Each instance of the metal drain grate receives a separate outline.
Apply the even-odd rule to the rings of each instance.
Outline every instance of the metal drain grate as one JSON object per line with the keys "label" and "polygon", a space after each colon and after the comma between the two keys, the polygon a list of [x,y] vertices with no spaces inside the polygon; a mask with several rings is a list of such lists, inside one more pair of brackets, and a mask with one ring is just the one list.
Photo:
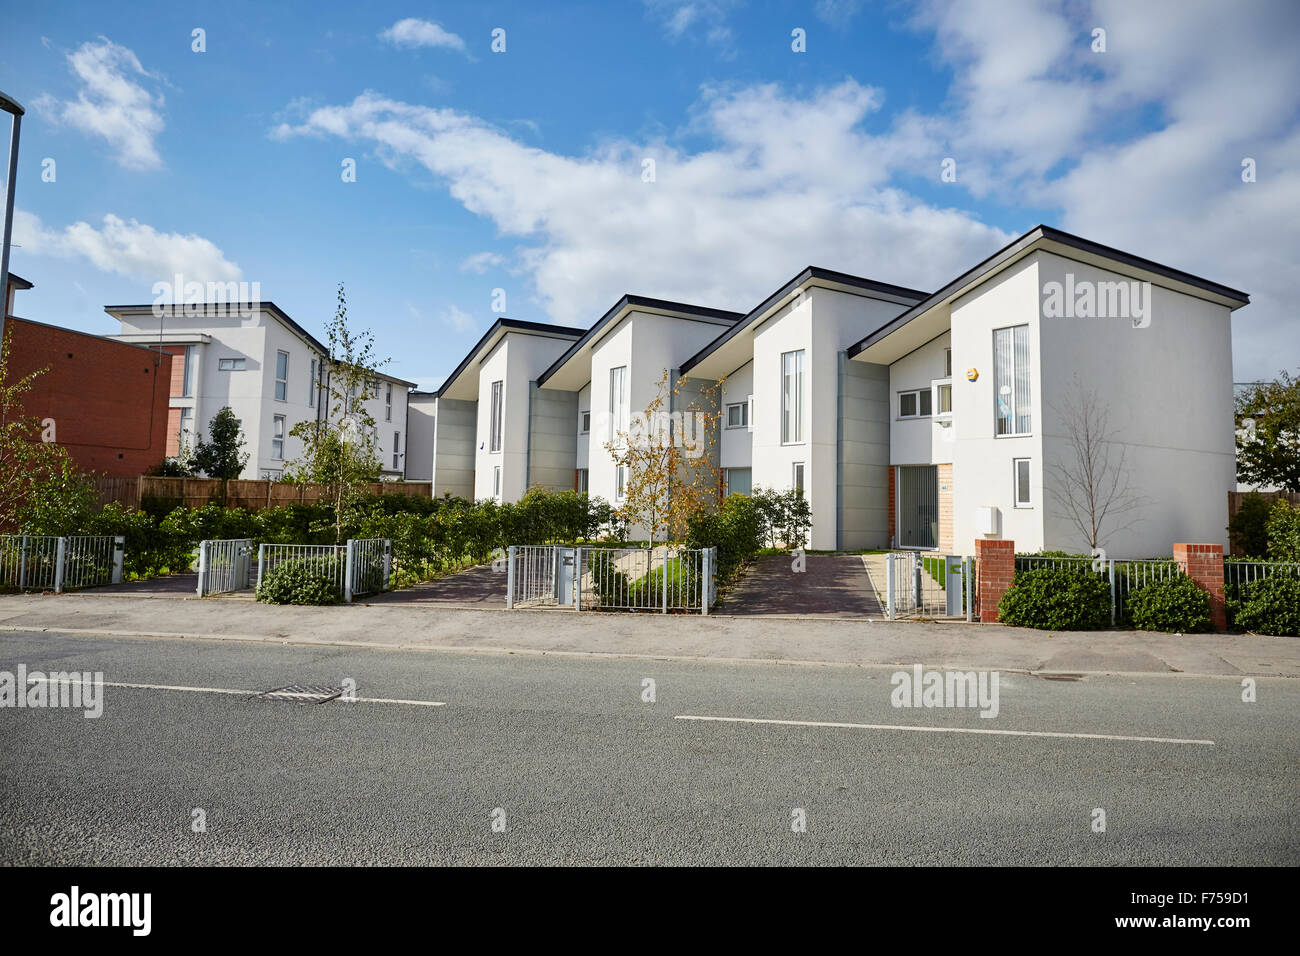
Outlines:
{"label": "metal drain grate", "polygon": [[302,704],[320,704],[340,697],[343,693],[343,688],[312,685],[289,685],[255,695],[252,699],[295,703]]}

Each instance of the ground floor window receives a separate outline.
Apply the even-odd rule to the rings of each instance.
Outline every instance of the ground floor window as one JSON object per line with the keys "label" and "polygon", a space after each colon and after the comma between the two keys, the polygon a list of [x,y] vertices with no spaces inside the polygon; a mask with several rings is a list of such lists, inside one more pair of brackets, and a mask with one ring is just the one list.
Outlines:
{"label": "ground floor window", "polygon": [[493,467],[493,497],[499,499],[501,495],[501,466],[497,465]]}
{"label": "ground floor window", "polygon": [[1030,459],[1026,458],[1013,459],[1014,502],[1016,508],[1027,508],[1032,507],[1032,498],[1030,482]]}
{"label": "ground floor window", "polygon": [[285,416],[273,416],[272,458],[276,460],[284,460]]}
{"label": "ground floor window", "polygon": [[802,462],[794,462],[792,472],[792,486],[794,490],[798,492],[801,497],[804,495],[805,487],[805,464]]}
{"label": "ground floor window", "polygon": [[575,485],[577,491],[582,494],[589,493],[589,469],[577,469]]}
{"label": "ground floor window", "polygon": [[723,496],[733,494],[751,495],[751,482],[752,468],[728,468],[723,470]]}

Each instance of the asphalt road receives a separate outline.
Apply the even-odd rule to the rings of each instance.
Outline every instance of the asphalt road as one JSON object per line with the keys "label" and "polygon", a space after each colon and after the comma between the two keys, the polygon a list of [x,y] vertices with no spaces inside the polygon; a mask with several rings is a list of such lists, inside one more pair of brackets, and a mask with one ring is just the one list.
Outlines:
{"label": "asphalt road", "polygon": [[[59,709],[0,709],[0,864],[1145,864],[1300,864],[1300,681],[1260,678],[1257,703],[1242,703],[1240,680],[1180,675],[1047,680],[1022,674],[1001,674],[998,718],[983,719],[970,709],[899,709],[890,705],[892,669],[469,654],[3,633],[0,637],[0,671],[102,670],[106,682],[258,692],[292,684],[335,685],[352,678],[361,698],[441,702],[444,707],[395,702],[301,704],[255,700],[242,693],[106,686],[101,718]],[[684,715],[943,728],[942,732],[687,720]],[[1214,741],[1210,744],[1060,736],[1023,736],[1021,731]],[[1106,832],[1094,832],[1094,807],[1106,811]],[[206,832],[191,829],[194,809],[205,811]],[[645,678],[655,680],[656,700],[642,702]],[[796,810],[804,811],[806,831],[791,829]]]}

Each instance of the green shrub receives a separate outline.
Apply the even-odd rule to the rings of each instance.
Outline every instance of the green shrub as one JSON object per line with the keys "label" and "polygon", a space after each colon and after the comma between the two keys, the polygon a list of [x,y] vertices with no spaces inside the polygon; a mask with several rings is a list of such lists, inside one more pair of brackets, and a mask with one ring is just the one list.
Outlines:
{"label": "green shrub", "polygon": [[1082,630],[1107,628],[1110,624],[1110,590],[1107,580],[1089,571],[1066,568],[1042,568],[1014,573],[1013,583],[998,604],[999,621],[1008,624],[1048,630]]}
{"label": "green shrub", "polygon": [[686,545],[691,548],[717,547],[718,551],[717,567],[714,572],[718,583],[726,583],[743,564],[757,553],[764,543],[764,524],[759,504],[753,497],[733,493],[723,501],[716,511],[701,512],[691,516],[688,525]]}
{"label": "green shrub", "polygon": [[1237,557],[1247,557],[1264,558],[1268,552],[1268,542],[1267,525],[1271,509],[1271,503],[1257,492],[1250,492],[1242,501],[1237,513],[1231,518],[1227,529],[1230,536],[1232,554]]}
{"label": "green shrub", "polygon": [[1232,623],[1239,629],[1274,636],[1300,636],[1300,579],[1282,576],[1272,576],[1255,581],[1242,587],[1240,603],[1235,609],[1235,619]]}
{"label": "green shrub", "polygon": [[341,559],[334,557],[307,557],[287,560],[278,564],[267,572],[257,590],[256,597],[258,601],[273,604],[313,605],[331,605],[341,603],[343,597],[338,583]]}
{"label": "green shrub", "polygon": [[1266,532],[1268,540],[1268,556],[1271,561],[1300,562],[1300,508],[1290,506],[1285,500],[1279,499],[1270,510],[1266,526]]}
{"label": "green shrub", "polygon": [[1152,582],[1131,591],[1126,602],[1128,618],[1135,629],[1173,633],[1197,633],[1211,630],[1209,595],[1183,573]]}
{"label": "green shrub", "polygon": [[591,570],[593,590],[597,599],[597,605],[626,604],[630,588],[628,577],[618,567],[615,561],[614,553],[606,550],[595,550],[590,553],[589,566]]}
{"label": "green shrub", "polygon": [[665,564],[653,569],[645,576],[634,581],[628,591],[628,604],[635,607],[663,607],[664,597],[665,573],[668,587],[667,603],[669,608],[687,607],[697,601],[700,584],[700,576],[691,559],[684,563],[680,558],[671,558]]}

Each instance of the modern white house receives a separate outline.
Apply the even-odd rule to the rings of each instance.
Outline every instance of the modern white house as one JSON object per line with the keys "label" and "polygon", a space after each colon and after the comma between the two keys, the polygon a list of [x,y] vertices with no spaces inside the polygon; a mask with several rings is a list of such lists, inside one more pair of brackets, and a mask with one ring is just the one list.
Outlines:
{"label": "modern white house", "polygon": [[[1079,455],[1110,463],[1092,482],[1093,500],[1109,509],[1098,544],[1114,557],[1165,556],[1172,541],[1226,542],[1227,492],[1235,488],[1230,314],[1250,301],[1246,293],[1040,225],[932,294],[809,266],[745,314],[626,295],[587,331],[500,319],[431,400],[437,420],[429,446],[435,492],[516,501],[529,487],[576,488],[619,504],[626,479],[607,446],[655,396],[663,376],[684,383],[668,411],[683,411],[702,387],[722,381],[721,426],[714,449],[726,492],[800,489],[810,502],[813,549],[910,548],[969,554],[978,538],[1014,538],[1018,550],[1090,550],[1072,515],[1081,508]],[[1090,423],[1093,440],[1076,437]]]}
{"label": "modern white house", "polygon": [[687,378],[723,382],[720,458],[728,491],[746,492],[751,488],[801,489],[810,502],[813,521],[809,547],[827,550],[883,546],[886,526],[889,451],[887,378],[882,371],[846,365],[845,352],[850,345],[923,299],[926,293],[809,266],[682,364],[681,371]]}
{"label": "modern white house", "polygon": [[[576,396],[536,396],[538,375],[583,334],[583,330],[499,317],[430,399],[421,398],[423,428],[432,420],[432,436],[416,440],[431,447],[430,469],[435,497],[448,493],[474,500],[518,501],[530,487],[571,488],[575,454],[571,427],[576,415]],[[423,452],[418,466],[423,469]]]}
{"label": "modern white house", "polygon": [[[289,433],[300,422],[322,420],[328,416],[327,348],[271,301],[263,301],[252,306],[217,303],[185,305],[109,305],[104,310],[121,323],[121,333],[104,337],[160,349],[173,355],[173,379],[170,403],[168,454],[175,455],[182,445],[192,446],[221,407],[229,406],[242,423],[249,459],[242,478],[279,478],[287,465],[303,454],[302,442]],[[407,394],[413,383],[381,373],[366,407],[376,423],[377,452],[385,478],[400,478],[405,474]]]}
{"label": "modern white house", "polygon": [[688,399],[670,394],[680,375],[680,365],[694,352],[732,326],[742,317],[737,313],[629,294],[625,295],[538,377],[536,398],[549,405],[571,409],[566,429],[576,451],[568,462],[571,477],[567,486],[619,504],[624,496],[626,466],[618,464],[610,447],[628,433],[632,413],[645,410],[661,391],[661,382],[667,382],[668,412],[681,411]]}
{"label": "modern white house", "polygon": [[1236,485],[1230,314],[1250,301],[1241,291],[1044,226],[1038,226],[849,348],[850,365],[888,371],[890,386],[891,537],[897,545],[970,553],[976,537],[1013,538],[1019,551],[1058,550],[1087,553],[1090,545],[1069,515],[1080,507],[1080,457],[1090,443],[1078,437],[1085,421],[1107,424],[1088,458],[1109,457],[1109,472],[1094,479],[1095,498],[1111,507],[1099,544],[1113,557],[1165,556],[1174,540],[1226,544],[1227,495]]}

